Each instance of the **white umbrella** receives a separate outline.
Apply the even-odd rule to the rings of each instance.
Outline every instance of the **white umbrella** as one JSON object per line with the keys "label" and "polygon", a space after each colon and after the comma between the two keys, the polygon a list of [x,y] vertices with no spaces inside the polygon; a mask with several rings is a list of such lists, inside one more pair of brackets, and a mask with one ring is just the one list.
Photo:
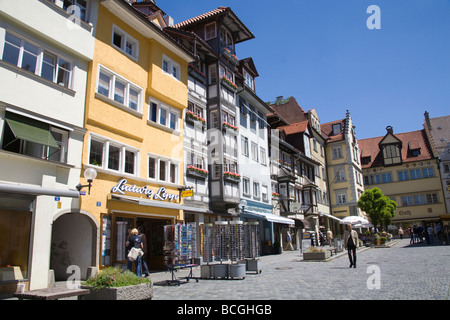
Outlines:
{"label": "white umbrella", "polygon": [[369,221],[361,217],[357,216],[348,216],[344,218],[340,221],[340,224],[368,224],[369,222]]}

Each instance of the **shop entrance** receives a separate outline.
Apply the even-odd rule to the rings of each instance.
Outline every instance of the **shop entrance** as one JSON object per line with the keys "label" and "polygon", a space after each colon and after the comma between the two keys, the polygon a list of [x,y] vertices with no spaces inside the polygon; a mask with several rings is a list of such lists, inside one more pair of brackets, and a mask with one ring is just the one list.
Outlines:
{"label": "shop entrance", "polygon": [[145,236],[146,240],[146,249],[144,246],[144,258],[151,273],[152,272],[157,271],[166,270],[166,266],[164,262],[164,254],[163,250],[164,244],[164,226],[167,225],[172,224],[172,220],[158,219],[147,218],[138,217],[136,220],[136,228],[142,228],[142,232]]}

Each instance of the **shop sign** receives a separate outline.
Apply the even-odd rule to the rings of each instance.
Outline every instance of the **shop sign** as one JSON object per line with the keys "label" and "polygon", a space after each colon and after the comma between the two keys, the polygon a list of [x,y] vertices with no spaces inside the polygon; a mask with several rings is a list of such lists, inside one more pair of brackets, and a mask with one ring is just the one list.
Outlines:
{"label": "shop sign", "polygon": [[170,202],[178,199],[179,195],[174,194],[166,193],[166,189],[163,187],[159,188],[156,193],[151,189],[147,186],[142,187],[138,187],[135,185],[127,185],[127,179],[121,179],[111,190],[111,192],[116,193],[125,194],[126,192],[146,195],[148,199],[149,198],[155,200],[159,200],[163,201],[167,200]]}
{"label": "shop sign", "polygon": [[192,197],[193,195],[193,191],[191,188],[190,190],[186,190],[182,191],[182,197]]}

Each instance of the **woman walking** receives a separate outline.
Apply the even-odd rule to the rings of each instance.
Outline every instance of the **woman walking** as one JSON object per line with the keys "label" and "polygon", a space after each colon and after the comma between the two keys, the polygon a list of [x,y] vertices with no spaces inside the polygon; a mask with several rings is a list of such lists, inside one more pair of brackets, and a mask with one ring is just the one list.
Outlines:
{"label": "woman walking", "polygon": [[356,268],[356,249],[359,245],[358,239],[358,235],[356,231],[352,229],[352,225],[348,223],[347,228],[347,229],[344,234],[344,247],[348,250],[348,254],[350,263],[349,269],[353,266],[353,268]]}

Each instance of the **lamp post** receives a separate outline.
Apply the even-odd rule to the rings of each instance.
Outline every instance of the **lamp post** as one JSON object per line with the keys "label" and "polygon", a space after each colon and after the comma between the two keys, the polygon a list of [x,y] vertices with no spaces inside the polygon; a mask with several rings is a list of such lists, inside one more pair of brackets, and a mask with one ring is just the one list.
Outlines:
{"label": "lamp post", "polygon": [[80,191],[85,187],[88,187],[88,194],[90,194],[90,191],[93,180],[97,177],[97,172],[96,170],[92,168],[89,168],[84,171],[84,176],[88,183],[88,185],[82,185],[79,183],[76,187],[77,190]]}

